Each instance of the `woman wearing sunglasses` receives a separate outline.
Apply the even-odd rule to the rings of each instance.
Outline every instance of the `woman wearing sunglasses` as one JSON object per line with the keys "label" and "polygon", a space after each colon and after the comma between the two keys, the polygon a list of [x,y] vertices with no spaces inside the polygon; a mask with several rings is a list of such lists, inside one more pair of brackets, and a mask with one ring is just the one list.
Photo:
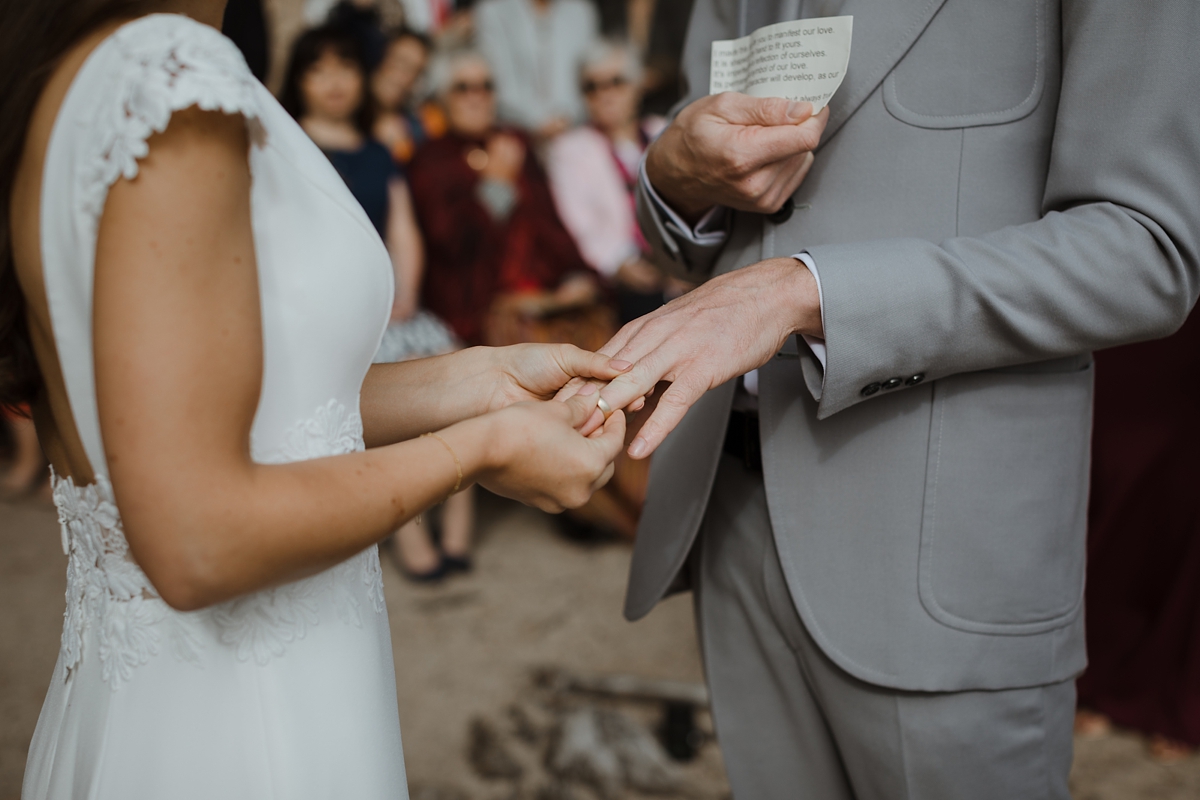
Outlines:
{"label": "woman wearing sunglasses", "polygon": [[[476,51],[465,50],[439,54],[430,66],[430,84],[446,111],[448,134],[419,148],[410,167],[410,182],[417,216],[426,246],[427,265],[422,304],[452,326],[460,339],[469,344],[549,340],[545,327],[523,333],[514,330],[513,321],[557,320],[597,306],[600,279],[582,257],[555,210],[546,176],[530,152],[530,141],[523,133],[497,125],[494,77],[487,61]],[[596,348],[604,344],[614,327],[611,319],[600,332],[581,337]]]}
{"label": "woman wearing sunglasses", "polygon": [[664,276],[645,257],[648,247],[638,227],[634,212],[634,194],[640,161],[646,146],[665,128],[665,120],[655,115],[639,119],[642,75],[641,61],[630,45],[614,42],[599,42],[586,53],[580,73],[580,84],[587,108],[588,123],[556,138],[548,148],[547,169],[558,211],[588,264],[616,285],[622,325],[655,309],[664,303]]}

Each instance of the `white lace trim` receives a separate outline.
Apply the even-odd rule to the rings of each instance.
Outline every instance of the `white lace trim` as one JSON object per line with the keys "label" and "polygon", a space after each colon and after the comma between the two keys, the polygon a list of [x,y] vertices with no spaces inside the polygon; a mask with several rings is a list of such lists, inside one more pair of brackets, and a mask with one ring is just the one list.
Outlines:
{"label": "white lace trim", "polygon": [[243,115],[251,126],[252,135],[259,140],[263,136],[256,82],[237,46],[215,29],[178,14],[158,14],[144,17],[119,29],[110,40],[122,56],[121,74],[115,76],[110,88],[117,96],[100,104],[92,135],[87,138],[90,150],[81,163],[79,197],[85,211],[98,217],[102,211],[109,187],[119,178],[133,179],[138,172],[138,160],[148,155],[148,137],[166,130],[173,112],[195,106],[203,110]]}
{"label": "white lace trim", "polygon": [[[54,476],[54,502],[58,511],[64,551],[68,556],[66,602],[61,648],[64,681],[84,658],[85,633],[92,630],[103,679],[115,690],[132,676],[134,669],[166,649],[182,660],[202,667],[205,628],[214,626],[221,643],[232,648],[237,658],[265,665],[319,622],[321,608],[328,604],[344,624],[363,625],[362,597],[378,615],[385,610],[381,567],[375,546],[331,569],[307,579],[242,597],[209,609],[187,613],[175,611],[163,601],[130,553],[109,480],[101,474],[92,485],[77,488],[71,479]],[[285,446],[260,461],[280,463],[363,450],[361,416],[332,400],[307,419],[296,423],[285,438]]]}
{"label": "white lace trim", "polygon": [[252,441],[252,453],[256,463],[277,464],[306,460],[365,450],[362,419],[358,412],[349,411],[344,404],[332,399],[318,408],[312,417],[296,423],[285,434],[282,445],[274,448],[262,446],[258,441]]}

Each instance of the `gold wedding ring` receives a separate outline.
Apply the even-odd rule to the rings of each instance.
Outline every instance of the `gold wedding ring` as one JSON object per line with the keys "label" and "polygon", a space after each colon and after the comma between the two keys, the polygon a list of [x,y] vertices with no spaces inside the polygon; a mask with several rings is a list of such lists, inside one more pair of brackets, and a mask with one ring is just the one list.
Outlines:
{"label": "gold wedding ring", "polygon": [[597,403],[598,407],[601,411],[605,419],[609,418],[614,413],[614,409],[601,397],[599,397]]}

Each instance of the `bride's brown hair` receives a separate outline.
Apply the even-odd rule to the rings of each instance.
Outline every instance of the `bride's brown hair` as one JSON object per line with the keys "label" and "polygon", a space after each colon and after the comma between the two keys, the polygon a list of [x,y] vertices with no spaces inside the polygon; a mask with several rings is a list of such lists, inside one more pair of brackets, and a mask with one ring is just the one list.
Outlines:
{"label": "bride's brown hair", "polygon": [[25,302],[16,277],[12,247],[11,210],[13,185],[33,111],[51,74],[67,51],[88,33],[113,20],[135,18],[154,10],[162,1],[148,0],[5,0],[0,3],[0,185],[0,408],[13,408],[36,399],[43,382],[35,360],[26,321]]}

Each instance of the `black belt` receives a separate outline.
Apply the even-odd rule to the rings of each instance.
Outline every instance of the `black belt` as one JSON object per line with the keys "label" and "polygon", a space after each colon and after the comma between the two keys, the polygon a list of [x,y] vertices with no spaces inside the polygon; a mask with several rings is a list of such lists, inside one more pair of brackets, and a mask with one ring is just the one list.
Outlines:
{"label": "black belt", "polygon": [[761,473],[763,469],[758,415],[756,411],[733,410],[730,415],[723,448],[724,452],[738,459],[748,471]]}

